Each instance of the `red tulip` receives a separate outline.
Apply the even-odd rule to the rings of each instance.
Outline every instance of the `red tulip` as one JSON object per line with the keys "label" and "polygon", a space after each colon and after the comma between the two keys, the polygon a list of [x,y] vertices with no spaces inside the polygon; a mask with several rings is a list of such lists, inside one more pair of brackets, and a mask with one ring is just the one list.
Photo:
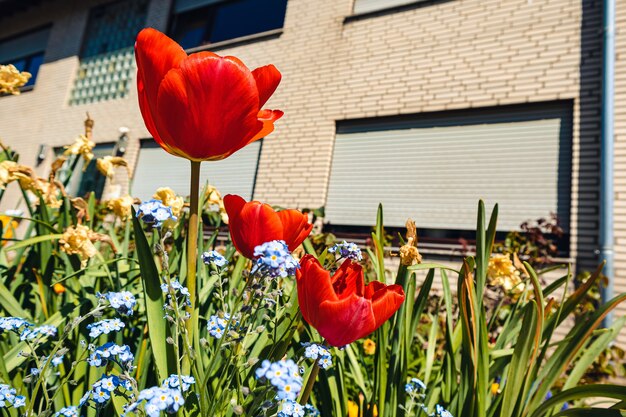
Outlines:
{"label": "red tulip", "polygon": [[401,285],[386,285],[377,281],[365,285],[361,265],[345,260],[332,277],[329,272],[322,267],[316,258],[310,255],[305,255],[300,262],[301,268],[296,271],[298,298],[304,320],[317,329],[330,345],[343,346],[367,336],[376,330],[398,310],[406,297]]}
{"label": "red tulip", "polygon": [[138,74],[138,92],[140,109],[148,130],[163,149],[172,154],[195,161],[222,160],[248,144],[266,136],[273,131],[275,121],[283,115],[282,111],[261,109],[276,89],[281,79],[281,74],[272,64],[250,71],[239,59],[230,56],[224,57],[205,51],[189,55],[174,41],[155,29],[147,28],[139,33],[135,46]]}
{"label": "red tulip", "polygon": [[276,211],[269,205],[256,201],[246,202],[242,197],[235,195],[225,195],[224,200],[224,205],[229,218],[229,222],[231,238],[237,250],[247,258],[254,259],[254,247],[269,241],[276,240],[283,240],[291,251],[295,250],[311,232],[313,225],[308,222],[308,216],[295,209]]}

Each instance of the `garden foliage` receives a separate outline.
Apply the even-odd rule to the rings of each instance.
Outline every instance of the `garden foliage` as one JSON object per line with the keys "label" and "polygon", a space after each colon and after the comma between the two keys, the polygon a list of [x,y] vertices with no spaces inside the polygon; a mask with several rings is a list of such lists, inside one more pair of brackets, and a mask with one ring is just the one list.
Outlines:
{"label": "garden foliage", "polygon": [[[80,158],[97,165],[105,175],[115,175],[113,167],[127,165],[123,160],[110,158],[94,161],[90,131],[66,149],[65,155],[54,162],[46,179],[18,162],[18,156],[5,146],[0,161],[0,194],[8,184],[21,189],[23,214],[14,211],[3,217],[0,265],[0,414],[11,416],[157,416],[165,414],[189,416],[414,416],[531,417],[554,416],[619,416],[626,410],[626,387],[608,384],[580,385],[584,375],[614,339],[626,321],[618,316],[609,328],[599,328],[603,320],[626,297],[626,293],[586,310],[582,308],[602,277],[602,265],[573,291],[571,272],[542,287],[542,274],[513,254],[492,254],[496,232],[497,205],[488,220],[484,204],[479,202],[474,255],[465,257],[459,268],[423,261],[418,249],[415,225],[409,222],[406,242],[400,247],[400,264],[394,276],[387,273],[390,259],[381,206],[368,248],[348,242],[312,245],[308,238],[312,228],[307,216],[295,210],[277,210],[260,202],[248,202],[237,196],[221,196],[212,186],[194,190],[200,161],[227,156],[272,127],[283,112],[260,110],[281,79],[273,65],[252,73],[237,60],[214,55],[188,56],[151,29],[137,45],[163,42],[177,68],[149,67],[160,57],[149,50],[140,55],[141,105],[147,124],[167,151],[192,160],[192,190],[189,202],[168,189],[155,190],[154,200],[139,202],[128,195],[102,203],[92,194],[74,199],[65,192]],[[153,76],[174,77],[166,87],[175,90],[192,66],[210,66],[226,80],[241,77],[258,97],[244,118],[254,115],[254,129],[239,134],[236,149],[198,150],[184,133],[178,147],[158,105]],[[487,303],[485,295],[496,290],[503,295],[497,303]],[[575,316],[576,320],[563,338],[554,335]],[[442,297],[432,298],[435,281],[442,289]],[[602,407],[590,403],[600,398],[612,400]],[[227,220],[230,238],[219,234]],[[201,218],[214,226],[203,228]],[[171,91],[170,100],[182,99]]]}

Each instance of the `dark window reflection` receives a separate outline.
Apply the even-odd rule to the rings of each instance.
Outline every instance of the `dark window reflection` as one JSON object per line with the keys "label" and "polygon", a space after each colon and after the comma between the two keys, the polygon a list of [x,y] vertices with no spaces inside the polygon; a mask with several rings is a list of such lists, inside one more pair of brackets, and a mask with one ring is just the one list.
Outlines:
{"label": "dark window reflection", "polygon": [[175,14],[173,20],[171,36],[186,49],[209,43],[214,43],[263,32],[283,27],[286,9],[287,0],[231,0],[200,8]]}

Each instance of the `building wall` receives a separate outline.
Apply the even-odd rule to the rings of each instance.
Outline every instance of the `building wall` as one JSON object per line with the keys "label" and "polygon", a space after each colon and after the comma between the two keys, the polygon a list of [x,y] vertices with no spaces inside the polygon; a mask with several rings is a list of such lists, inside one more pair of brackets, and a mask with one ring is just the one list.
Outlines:
{"label": "building wall", "polygon": [[[626,3],[618,0],[617,5],[616,28],[616,55],[615,88],[615,122],[614,126],[615,138],[615,174],[614,178],[615,196],[614,216],[615,224],[614,230],[615,236],[615,273],[614,290],[615,294],[626,292],[626,30]],[[626,306],[622,305],[616,314],[626,314]],[[626,344],[626,337],[623,331],[620,340],[622,344]]]}
{"label": "building wall", "polygon": [[[237,55],[251,67],[274,63],[283,74],[283,82],[267,106],[286,111],[275,132],[263,143],[254,198],[283,206],[318,207],[325,204],[337,120],[559,100],[573,101],[572,193],[571,208],[571,255],[579,269],[592,269],[597,262],[599,158],[599,107],[601,44],[601,0],[432,0],[393,12],[384,11],[361,17],[350,17],[354,0],[289,0],[283,33],[277,38],[217,49],[217,53]],[[126,99],[71,107],[66,104],[78,63],[78,54],[89,8],[104,1],[55,1],[12,17],[0,25],[0,39],[54,20],[47,53],[34,90],[19,97],[0,98],[0,136],[23,155],[22,162],[33,165],[38,144],[60,145],[68,143],[80,132],[86,110],[96,120],[95,139],[102,142],[117,140],[119,126],[127,126],[133,139],[149,136],[139,115],[135,90]],[[626,115],[621,107],[616,128],[618,133],[617,260],[619,283],[615,289],[626,290],[626,252],[618,246],[626,240],[626,207],[622,179],[626,161],[624,129]],[[147,25],[165,30],[170,0],[152,0]],[[618,103],[626,101],[626,78],[619,75]],[[625,43],[620,33],[618,75],[624,64]],[[136,142],[127,155],[132,162],[138,150]],[[625,18],[623,3],[618,6],[622,24]]]}

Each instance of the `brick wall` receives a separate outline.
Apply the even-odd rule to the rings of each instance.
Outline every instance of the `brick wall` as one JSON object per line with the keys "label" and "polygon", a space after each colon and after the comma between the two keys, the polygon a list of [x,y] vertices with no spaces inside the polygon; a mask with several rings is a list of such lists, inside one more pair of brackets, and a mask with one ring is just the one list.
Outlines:
{"label": "brick wall", "polygon": [[[217,53],[239,55],[251,68],[273,62],[283,73],[283,82],[267,106],[285,110],[285,116],[263,146],[254,198],[285,206],[318,207],[325,204],[336,120],[557,100],[574,101],[572,167],[571,254],[580,269],[591,269],[597,262],[599,139],[599,107],[601,40],[601,0],[434,0],[393,13],[381,12],[362,18],[344,19],[351,14],[353,0],[289,0],[283,33],[279,37],[229,48],[221,46]],[[89,8],[102,0],[50,2],[0,23],[0,38],[54,20],[45,66],[41,68],[35,90],[19,97],[0,98],[0,136],[23,155],[24,163],[33,164],[38,144],[63,145],[80,133],[85,110],[96,120],[95,138],[100,141],[116,141],[119,126],[127,126],[133,139],[149,136],[139,115],[134,90],[126,99],[68,108],[67,99],[78,64],[77,55]],[[626,150],[624,133],[626,114],[618,104],[618,173],[617,224],[619,289],[626,291],[626,252],[618,246],[626,240],[626,198],[623,194]],[[147,23],[162,30],[166,27],[170,0],[153,0]],[[626,78],[622,77],[626,44],[619,34],[618,103],[626,103]],[[138,151],[136,142],[127,155],[133,161]],[[618,8],[622,25],[626,18],[621,4]]]}

